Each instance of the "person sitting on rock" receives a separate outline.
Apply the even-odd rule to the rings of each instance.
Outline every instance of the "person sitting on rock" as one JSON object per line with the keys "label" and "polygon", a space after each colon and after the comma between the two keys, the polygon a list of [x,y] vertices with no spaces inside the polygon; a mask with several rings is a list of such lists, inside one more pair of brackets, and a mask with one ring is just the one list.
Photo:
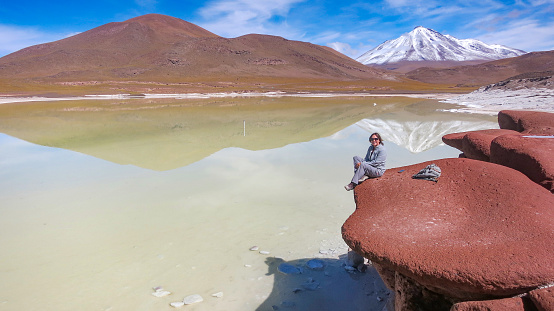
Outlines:
{"label": "person sitting on rock", "polygon": [[369,140],[371,144],[364,159],[358,156],[353,157],[354,168],[355,172],[351,182],[344,188],[348,191],[352,190],[361,182],[368,178],[373,178],[382,176],[386,170],[385,165],[387,156],[383,141],[379,133],[374,133],[370,135]]}

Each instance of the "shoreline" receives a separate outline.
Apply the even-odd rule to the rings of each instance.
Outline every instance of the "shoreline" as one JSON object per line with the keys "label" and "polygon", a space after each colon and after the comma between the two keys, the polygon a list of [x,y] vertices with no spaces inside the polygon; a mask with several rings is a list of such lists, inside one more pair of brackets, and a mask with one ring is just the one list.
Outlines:
{"label": "shoreline", "polygon": [[312,93],[306,92],[290,93],[277,91],[271,92],[236,92],[202,93],[142,94],[137,95],[131,94],[89,95],[70,97],[44,97],[34,96],[30,97],[0,96],[0,104],[30,102],[64,101],[71,100],[96,100],[119,99],[192,99],[269,97],[277,98],[282,97],[317,98],[346,97],[405,97],[437,100],[443,103],[458,105],[463,107],[441,110],[447,112],[495,115],[502,110],[531,110],[547,112],[554,112],[554,105],[552,98],[554,98],[554,90],[548,89],[522,89],[518,90],[494,90],[486,91],[478,90],[467,94],[445,93],[407,93],[403,94],[397,93],[380,94],[368,93],[332,93],[318,92]]}
{"label": "shoreline", "polygon": [[200,99],[238,97],[297,97],[305,98],[352,97],[405,97],[416,98],[437,99],[446,100],[459,95],[452,93],[421,93],[423,94],[411,93],[402,94],[396,93],[384,94],[362,93],[331,93],[319,92],[315,93],[303,92],[296,93],[278,92],[219,92],[215,93],[173,93],[167,94],[147,93],[138,95],[130,94],[89,95],[68,97],[12,96],[0,95],[0,104],[21,102],[42,101],[82,100],[128,99],[161,99],[165,98],[184,99]]}

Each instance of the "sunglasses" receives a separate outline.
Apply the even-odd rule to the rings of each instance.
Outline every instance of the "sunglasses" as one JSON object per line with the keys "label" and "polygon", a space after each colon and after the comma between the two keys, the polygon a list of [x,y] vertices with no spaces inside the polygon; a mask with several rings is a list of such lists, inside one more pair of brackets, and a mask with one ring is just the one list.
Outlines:
{"label": "sunglasses", "polygon": [[380,139],[378,138],[371,138],[368,140],[373,141],[377,141]]}

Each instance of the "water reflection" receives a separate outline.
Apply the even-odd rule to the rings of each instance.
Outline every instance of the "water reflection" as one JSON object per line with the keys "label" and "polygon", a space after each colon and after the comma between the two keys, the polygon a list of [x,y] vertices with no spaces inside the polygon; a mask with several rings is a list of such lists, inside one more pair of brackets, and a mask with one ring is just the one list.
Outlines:
{"label": "water reflection", "polygon": [[[155,170],[168,170],[189,165],[225,148],[236,147],[252,150],[270,149],[329,136],[350,125],[363,119],[369,119],[358,124],[369,131],[375,128],[385,132],[388,139],[415,152],[425,151],[440,142],[440,137],[446,132],[478,127],[475,115],[471,117],[438,112],[435,110],[448,105],[432,101],[404,98],[355,98],[267,98],[183,100],[179,101],[164,99],[154,100],[68,101],[60,102],[5,104],[0,106],[0,132],[41,145],[57,147],[80,152],[120,164],[129,164]],[[490,117],[480,122],[490,122]]]}
{"label": "water reflection", "polygon": [[[367,131],[353,124],[360,120],[438,120],[483,121],[479,117],[427,112],[429,105],[412,100],[388,102],[344,100],[336,106],[314,99],[300,102],[255,102],[225,107],[222,103],[193,105],[168,103],[166,108],[149,108],[151,104],[142,102],[110,103],[94,106],[84,103],[11,106],[0,107],[1,131],[10,135],[0,135],[0,294],[0,309],[14,310],[95,310],[168,310],[169,303],[193,294],[201,294],[206,301],[192,307],[196,310],[251,310],[280,303],[275,280],[288,288],[293,285],[273,274],[268,275],[267,259],[274,256],[293,263],[316,257],[328,259],[330,276],[314,275],[330,286],[338,279],[354,282],[339,266],[339,256],[347,251],[339,233],[341,225],[354,209],[352,194],[341,187],[352,178],[351,156],[364,155],[368,145]],[[416,154],[390,140],[387,145],[389,153],[388,168],[459,154],[454,148],[441,145]],[[161,285],[174,294],[163,298],[152,297],[150,288]],[[330,287],[304,296],[315,301],[334,288]],[[247,124],[259,124],[242,136],[242,119],[248,115]],[[355,305],[339,304],[343,309],[362,310],[364,303]],[[271,255],[248,251],[254,244]],[[13,137],[57,147],[53,148],[29,143]],[[211,293],[224,292],[224,298],[212,298]],[[356,282],[344,288],[357,288]],[[184,126],[172,129],[178,122]],[[423,119],[418,111],[426,111]],[[233,109],[247,112],[232,113]]]}

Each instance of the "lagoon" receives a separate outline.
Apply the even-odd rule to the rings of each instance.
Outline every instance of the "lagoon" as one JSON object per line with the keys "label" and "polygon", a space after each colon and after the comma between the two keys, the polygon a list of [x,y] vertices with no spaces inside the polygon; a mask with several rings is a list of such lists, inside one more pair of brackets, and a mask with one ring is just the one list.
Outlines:
{"label": "lagoon", "polygon": [[[451,113],[443,110],[454,106],[431,100],[397,97],[385,98],[350,97],[346,98],[243,98],[217,99],[145,99],[17,103],[0,105],[0,248],[0,310],[171,310],[170,303],[198,293],[205,301],[184,308],[192,310],[270,310],[284,301],[306,308],[361,310],[380,302],[375,298],[387,294],[375,273],[349,274],[341,265],[347,250],[340,233],[341,225],[355,208],[351,192],[343,190],[352,175],[351,156],[366,154],[370,132],[380,131],[389,152],[388,173],[394,173],[397,167],[445,157],[457,157],[460,151],[441,144],[440,136],[448,133],[498,127],[494,117]],[[276,271],[276,265],[285,261],[298,266],[313,258],[325,260],[325,271],[306,271],[303,275],[289,278]],[[292,294],[309,278],[321,285],[315,290]],[[173,294],[160,298],[151,296],[155,286],[162,286]],[[253,245],[270,254],[249,250]],[[211,297],[216,292],[223,292],[223,298]]]}

